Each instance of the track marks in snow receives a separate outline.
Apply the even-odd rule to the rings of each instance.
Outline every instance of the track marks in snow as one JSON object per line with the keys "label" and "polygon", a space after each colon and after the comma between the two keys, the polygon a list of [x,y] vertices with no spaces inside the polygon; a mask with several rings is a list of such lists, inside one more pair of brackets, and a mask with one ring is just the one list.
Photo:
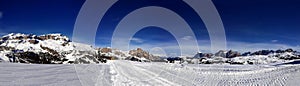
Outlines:
{"label": "track marks in snow", "polygon": [[154,82],[157,85],[171,85],[170,82],[173,85],[187,86],[198,85],[239,85],[286,85],[292,82],[296,80],[292,75],[298,74],[298,77],[300,77],[299,73],[300,71],[300,65],[288,66],[275,66],[253,65],[249,66],[221,65],[207,66],[209,65],[190,65],[182,66],[177,64],[155,63],[141,63],[133,62],[119,61],[114,62],[115,69],[119,75],[119,78],[124,78],[123,81],[120,79],[114,82],[121,83],[116,85],[153,85]]}
{"label": "track marks in snow", "polygon": [[4,63],[0,63],[0,81],[1,85],[8,86],[20,86],[18,85],[27,86],[70,86],[68,85],[77,86],[132,86],[140,85],[157,86],[199,86],[205,85],[212,86],[219,85],[217,86],[228,85],[269,85],[274,86],[280,85],[297,86],[300,78],[300,65],[289,65],[273,66],[255,65],[251,66],[243,65],[238,66],[234,65],[187,65],[183,66],[179,64],[155,63],[143,63],[127,61],[112,61],[107,64],[71,65],[64,65],[58,64],[54,65],[38,64],[24,64]]}
{"label": "track marks in snow", "polygon": [[82,86],[110,86],[112,82],[110,78],[111,78],[111,74],[109,73],[110,69],[110,66],[106,64],[99,65],[97,64],[82,64],[80,65],[74,65],[76,69],[77,75],[79,79]]}
{"label": "track marks in snow", "polygon": [[117,74],[115,78],[118,79],[114,81],[114,85],[118,86],[121,85],[155,85],[173,86],[178,85],[165,79],[161,77],[155,77],[158,76],[157,73],[155,73],[150,70],[143,68],[141,68],[130,62],[124,61],[116,61],[112,63],[113,69],[114,70],[115,70]]}

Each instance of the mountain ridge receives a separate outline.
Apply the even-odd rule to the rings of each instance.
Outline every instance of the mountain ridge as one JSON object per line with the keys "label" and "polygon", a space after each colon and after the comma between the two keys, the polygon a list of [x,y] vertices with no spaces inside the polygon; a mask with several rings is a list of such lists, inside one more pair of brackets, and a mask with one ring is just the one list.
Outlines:
{"label": "mountain ridge", "polygon": [[[15,33],[11,33],[9,34],[4,36],[0,38],[0,60],[8,62],[29,63],[39,63],[41,62],[37,60],[42,60],[42,63],[47,63],[62,64],[73,63],[77,64],[86,63],[88,64],[93,63],[97,63],[106,62],[103,60],[110,59],[122,59],[139,58],[137,59],[145,58],[149,58],[149,56],[154,56],[147,53],[144,52],[146,51],[138,52],[139,53],[147,54],[146,57],[142,57],[135,55],[127,53],[127,52],[116,49],[106,48],[94,48],[93,46],[85,44],[73,42],[66,36],[63,35],[59,33],[51,34],[47,34],[36,36],[38,35],[28,34]],[[52,59],[55,58],[55,60]]]}
{"label": "mountain ridge", "polygon": [[[140,48],[135,49],[137,50],[124,51],[107,47],[105,48],[96,48],[90,45],[80,43],[72,42],[68,37],[63,35],[59,33],[39,35],[39,36],[32,34],[11,33],[0,38],[0,61],[8,62],[25,63],[48,64],[94,64],[106,62],[106,60],[120,60],[145,61],[165,61],[158,56],[155,56],[147,52]],[[183,59],[176,59],[178,60],[183,60],[182,62],[194,63],[203,64],[222,63],[239,64],[264,64],[278,62],[284,62],[290,60],[300,59],[300,53],[291,49],[287,49],[285,50],[262,50],[254,52],[250,52],[240,53],[236,51],[230,50],[221,50],[215,54],[211,53],[203,53],[199,52],[193,57],[179,57]],[[165,59],[166,62],[169,59]],[[172,56],[168,58],[173,58]]]}

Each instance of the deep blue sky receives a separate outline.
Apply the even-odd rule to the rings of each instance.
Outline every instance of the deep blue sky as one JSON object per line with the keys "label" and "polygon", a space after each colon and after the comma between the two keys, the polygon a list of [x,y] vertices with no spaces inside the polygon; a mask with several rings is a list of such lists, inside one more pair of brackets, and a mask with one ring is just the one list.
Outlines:
{"label": "deep blue sky", "polygon": [[[300,31],[300,10],[299,0],[213,0],[214,3],[221,17],[224,24],[229,49],[233,49],[245,51],[262,48],[274,49],[283,48],[297,48],[300,43],[300,37],[298,34]],[[0,29],[1,35],[9,33],[31,33],[35,34],[58,33],[63,33],[71,38],[74,25],[77,15],[84,1],[85,0],[0,0]],[[207,30],[199,17],[184,4],[179,0],[141,0],[131,1],[121,0],[111,8],[104,17],[100,25],[106,27],[97,32],[96,45],[101,47],[110,46],[110,39],[114,30],[115,24],[131,10],[141,6],[150,6],[154,5],[161,6],[174,10],[184,18],[190,25],[194,31],[200,46],[208,46],[207,41],[209,38]],[[140,40],[131,41],[131,45],[142,45],[146,44],[151,45],[166,43],[172,45],[177,45],[175,38],[168,32],[156,27],[149,27],[137,33],[134,37]],[[206,51],[206,49],[202,49],[202,51]]]}

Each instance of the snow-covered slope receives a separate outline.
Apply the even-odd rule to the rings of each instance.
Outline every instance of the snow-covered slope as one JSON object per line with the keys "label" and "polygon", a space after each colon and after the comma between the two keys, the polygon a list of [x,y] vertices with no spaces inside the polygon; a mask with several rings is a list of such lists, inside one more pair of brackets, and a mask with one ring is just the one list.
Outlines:
{"label": "snow-covered slope", "polygon": [[81,64],[74,65],[64,64],[55,65],[35,64],[20,64],[4,63],[0,63],[0,77],[1,75],[0,81],[1,85],[8,86],[20,86],[18,85],[27,86],[39,86],[43,85],[50,86],[115,86],[142,86],[197,86],[231,86],[235,85],[242,86],[252,86],[256,85],[269,86],[280,86],[284,85],[291,86],[298,86],[300,77],[300,64],[285,64],[276,66],[268,65],[228,65],[212,64],[208,65],[202,64],[191,64],[183,65],[177,64],[159,63],[143,63],[121,60],[117,60],[115,61],[111,61],[106,64],[97,64],[95,65],[91,64],[87,65]]}
{"label": "snow-covered slope", "polygon": [[[0,50],[0,54],[2,61],[11,62],[32,63],[33,60],[34,62],[33,63],[39,63],[38,60],[48,60],[42,62],[53,63],[98,63],[97,59],[95,57],[96,52],[93,48],[92,46],[84,44],[72,42],[69,39],[69,38],[60,34],[49,34],[37,36],[36,35],[28,34],[12,33],[2,37],[0,40],[0,46],[2,49]],[[53,58],[57,58],[54,61]],[[35,56],[38,58],[33,58]],[[50,60],[52,61],[47,61]]]}
{"label": "snow-covered slope", "polygon": [[[40,46],[47,47],[54,50],[58,52],[68,51],[73,50],[73,48],[72,44],[67,44],[69,43],[69,39],[65,36],[63,36],[60,34],[50,34],[38,36],[29,34],[29,35],[17,33],[13,33],[6,35],[2,37],[1,42],[1,46],[12,47],[19,50],[35,52],[48,52],[44,49]],[[49,36],[49,39],[43,38],[45,39],[41,38],[45,36]],[[64,47],[63,44],[66,44]]]}

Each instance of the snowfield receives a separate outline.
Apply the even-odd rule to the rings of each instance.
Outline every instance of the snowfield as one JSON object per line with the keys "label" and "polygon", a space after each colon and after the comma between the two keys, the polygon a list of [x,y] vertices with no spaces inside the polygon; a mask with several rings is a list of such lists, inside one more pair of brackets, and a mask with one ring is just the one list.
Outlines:
{"label": "snowfield", "polygon": [[300,64],[286,64],[264,65],[241,65],[201,64],[175,64],[155,62],[136,62],[121,60],[116,60],[114,61],[110,61],[105,64],[30,64],[8,63],[0,63],[0,81],[1,85],[6,86],[20,86],[18,85],[27,86],[41,86],[39,85],[48,86],[116,86],[139,86],[143,85],[150,86],[192,86],[196,85],[199,86],[203,86],[210,85],[208,86],[223,85],[268,85],[275,86],[280,85],[297,86],[299,82],[300,78]]}

